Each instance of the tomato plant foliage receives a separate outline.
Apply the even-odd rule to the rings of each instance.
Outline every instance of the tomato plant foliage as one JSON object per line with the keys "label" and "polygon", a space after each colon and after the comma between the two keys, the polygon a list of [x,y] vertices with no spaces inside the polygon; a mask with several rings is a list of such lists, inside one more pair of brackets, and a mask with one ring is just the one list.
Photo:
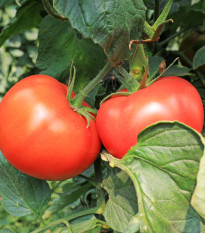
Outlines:
{"label": "tomato plant foliage", "polygon": [[[204,117],[205,95],[204,16],[205,6],[203,1],[155,0],[91,0],[8,0],[0,0],[0,100],[0,232],[66,232],[73,233],[86,232],[167,233],[205,233],[204,146]],[[191,35],[201,35],[189,42],[188,49],[183,42]]]}

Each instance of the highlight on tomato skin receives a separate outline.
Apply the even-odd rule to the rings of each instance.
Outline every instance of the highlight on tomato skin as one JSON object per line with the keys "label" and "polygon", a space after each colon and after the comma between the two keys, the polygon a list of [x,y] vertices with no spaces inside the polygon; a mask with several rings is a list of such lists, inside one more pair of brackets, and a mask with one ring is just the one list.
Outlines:
{"label": "highlight on tomato skin", "polygon": [[202,131],[204,120],[204,112],[201,98],[197,90],[190,82],[178,77],[169,76],[160,79],[148,87],[137,91],[127,97],[125,96],[117,96],[117,98],[111,98],[102,104],[98,112],[96,119],[96,124],[101,141],[109,153],[116,157],[121,159],[128,151],[131,147],[137,144],[137,136],[143,129],[150,125],[159,121],[179,121],[191,127],[201,133]]}
{"label": "highlight on tomato skin", "polygon": [[[67,87],[50,76],[38,74],[30,76],[20,81],[11,88],[4,97],[0,104],[0,148],[3,154],[10,163],[16,168],[26,174],[40,179],[49,180],[64,180],[78,175],[88,168],[94,162],[100,151],[101,144],[96,127],[95,121],[91,119],[89,127],[87,127],[87,122],[85,118],[72,110],[66,98],[67,92]],[[83,105],[90,106],[84,102]]]}

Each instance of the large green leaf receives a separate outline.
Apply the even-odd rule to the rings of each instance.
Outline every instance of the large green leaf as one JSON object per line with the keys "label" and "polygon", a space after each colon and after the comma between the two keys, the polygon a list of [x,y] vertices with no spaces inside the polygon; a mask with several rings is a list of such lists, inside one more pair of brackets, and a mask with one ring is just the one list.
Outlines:
{"label": "large green leaf", "polygon": [[107,178],[103,181],[103,185],[104,189],[108,192],[109,199],[106,205],[105,211],[104,214],[105,219],[109,226],[113,229],[119,232],[127,232],[125,231],[129,222],[132,218],[132,216],[136,214],[138,210],[136,194],[133,184],[131,180],[127,174],[121,170],[117,168],[114,169],[108,171]]}
{"label": "large green leaf", "polygon": [[199,172],[197,178],[197,184],[192,197],[191,203],[194,208],[200,215],[201,216],[205,219],[205,156],[204,154],[201,160]]}
{"label": "large green leaf", "polygon": [[102,49],[98,46],[94,44],[91,40],[83,39],[79,39],[75,31],[73,30],[68,21],[62,22],[47,15],[40,25],[39,36],[39,48],[37,62],[38,67],[43,70],[42,74],[43,73],[51,76],[61,81],[68,80],[70,67],[72,60],[74,61],[74,64],[77,70],[76,80],[76,84],[75,89],[79,90],[80,89],[85,86],[90,78],[95,76],[104,64],[104,59],[105,57]]}
{"label": "large green leaf", "polygon": [[22,216],[34,213],[39,216],[41,216],[50,199],[50,190],[48,185],[46,181],[36,179],[26,175],[15,169],[4,157],[0,151],[0,194],[2,197],[2,205],[7,212],[13,215],[18,216]]}
{"label": "large green leaf", "polygon": [[122,160],[116,159],[109,155],[104,155],[110,162],[111,166],[117,166],[126,172],[132,180],[136,190],[139,210],[137,215],[135,215],[135,223],[142,233],[147,232],[173,233],[180,232],[193,232],[197,233],[201,232],[205,232],[205,229],[197,213],[191,208],[190,203],[191,196],[195,186],[199,163],[204,151],[204,141],[201,135],[189,127],[179,122],[159,122],[147,128],[139,134],[137,145],[131,148],[128,153],[124,156]]}
{"label": "large green leaf", "polygon": [[142,0],[108,0],[104,1],[96,0],[89,1],[91,0],[54,0],[54,7],[59,13],[61,15],[69,19],[73,27],[77,29],[85,38],[91,38],[94,42],[99,44],[104,50],[106,54],[111,61],[114,65],[119,63],[124,59],[128,57],[128,47],[130,40],[139,39],[139,37],[143,28],[145,17],[145,8],[144,4]]}
{"label": "large green leaf", "polygon": [[34,1],[29,1],[20,8],[19,8],[15,17],[2,31],[0,35],[0,46],[9,38],[14,36],[20,33],[25,30],[30,29],[34,27],[38,26],[42,19],[41,12],[43,9],[41,2],[36,0],[32,0]]}

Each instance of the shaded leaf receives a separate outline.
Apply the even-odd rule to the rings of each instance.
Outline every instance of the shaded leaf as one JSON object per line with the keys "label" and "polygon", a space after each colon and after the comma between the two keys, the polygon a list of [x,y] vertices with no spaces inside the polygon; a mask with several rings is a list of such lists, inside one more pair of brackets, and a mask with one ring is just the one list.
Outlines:
{"label": "shaded leaf", "polygon": [[108,192],[109,199],[106,205],[104,216],[107,223],[115,230],[119,232],[126,232],[125,229],[126,229],[129,222],[132,218],[132,216],[136,214],[138,210],[136,193],[132,182],[128,175],[123,171],[117,168],[108,171],[107,178],[103,181],[103,185],[104,189]]}
{"label": "shaded leaf", "polygon": [[[41,2],[39,1],[33,0],[35,1],[28,1],[18,10],[16,15],[14,19],[3,29],[0,35],[0,46],[9,38],[10,38],[28,29],[38,26],[42,19],[42,17],[40,13],[43,9]],[[32,18],[31,16],[32,14]]]}
{"label": "shaded leaf", "polygon": [[106,54],[111,61],[114,65],[119,63],[124,59],[128,57],[129,48],[128,47],[130,40],[139,39],[139,37],[143,28],[145,16],[145,8],[144,4],[142,0],[115,0],[117,1],[110,0],[104,1],[92,0],[94,1],[86,0],[85,1],[79,0],[74,0],[70,1],[66,0],[54,0],[54,8],[64,17],[68,18],[72,26],[78,30],[86,38],[90,38],[96,43],[100,45],[104,50]]}
{"label": "shaded leaf", "polygon": [[39,34],[39,46],[37,62],[37,66],[43,71],[42,73],[49,75],[61,81],[68,80],[71,61],[73,60],[77,71],[76,76],[75,90],[79,90],[83,88],[91,77],[94,77],[104,64],[104,54],[102,49],[98,46],[94,44],[91,40],[83,39],[78,39],[77,35],[70,25],[68,21],[62,22],[47,15],[40,25]]}
{"label": "shaded leaf", "polygon": [[50,206],[46,212],[56,213],[58,211],[73,203],[75,201],[79,199],[81,195],[91,188],[92,186],[89,184],[80,185],[76,183],[73,182],[66,185],[66,189],[68,189],[68,191],[64,193],[60,194],[60,196],[52,201]]}
{"label": "shaded leaf", "polygon": [[158,56],[153,56],[155,57],[149,57],[149,73],[151,74],[155,72],[157,70],[159,70],[160,65],[163,60],[166,60],[162,57]]}
{"label": "shaded leaf", "polygon": [[195,55],[193,61],[193,68],[195,69],[205,64],[205,46],[204,46],[198,50]]}
{"label": "shaded leaf", "polygon": [[176,65],[173,65],[173,66],[169,68],[163,76],[165,77],[166,76],[179,76],[179,77],[191,75],[189,72],[190,70],[188,67]]}
{"label": "shaded leaf", "polygon": [[2,197],[2,202],[1,200],[2,205],[7,212],[13,215],[18,216],[22,216],[27,215],[32,213],[32,212],[39,216],[41,216],[50,199],[50,190],[48,185],[46,181],[40,180],[26,175],[22,173],[13,167],[4,157],[0,152],[0,194]]}
{"label": "shaded leaf", "polygon": [[0,7],[1,7],[12,4],[16,3],[16,1],[14,0],[0,0]]}

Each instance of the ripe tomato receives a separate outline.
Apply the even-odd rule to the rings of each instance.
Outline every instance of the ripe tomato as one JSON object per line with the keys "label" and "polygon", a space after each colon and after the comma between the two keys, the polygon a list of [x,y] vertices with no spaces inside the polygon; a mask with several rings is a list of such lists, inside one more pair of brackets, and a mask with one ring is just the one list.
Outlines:
{"label": "ripe tomato", "polygon": [[156,122],[165,120],[172,121],[179,121],[186,124],[200,132],[202,131],[204,118],[204,114],[202,102],[199,94],[193,85],[181,78],[175,77],[166,77],[157,81],[148,87],[137,91],[129,96],[121,96],[112,98],[102,104],[98,112],[96,120],[97,129],[102,142],[109,153],[118,158],[122,158],[132,146],[136,145],[138,133],[146,127]]}
{"label": "ripe tomato", "polygon": [[[50,76],[44,75],[33,75],[22,80],[12,87],[7,93],[0,104],[0,149],[10,163],[19,170],[31,176],[42,179],[49,180],[62,180],[73,177],[81,173],[89,167],[95,160],[100,150],[101,144],[97,131],[95,122],[91,119],[88,129],[86,119],[72,110],[66,98],[67,90],[67,86],[59,82]],[[85,102],[83,105],[89,106]]]}

